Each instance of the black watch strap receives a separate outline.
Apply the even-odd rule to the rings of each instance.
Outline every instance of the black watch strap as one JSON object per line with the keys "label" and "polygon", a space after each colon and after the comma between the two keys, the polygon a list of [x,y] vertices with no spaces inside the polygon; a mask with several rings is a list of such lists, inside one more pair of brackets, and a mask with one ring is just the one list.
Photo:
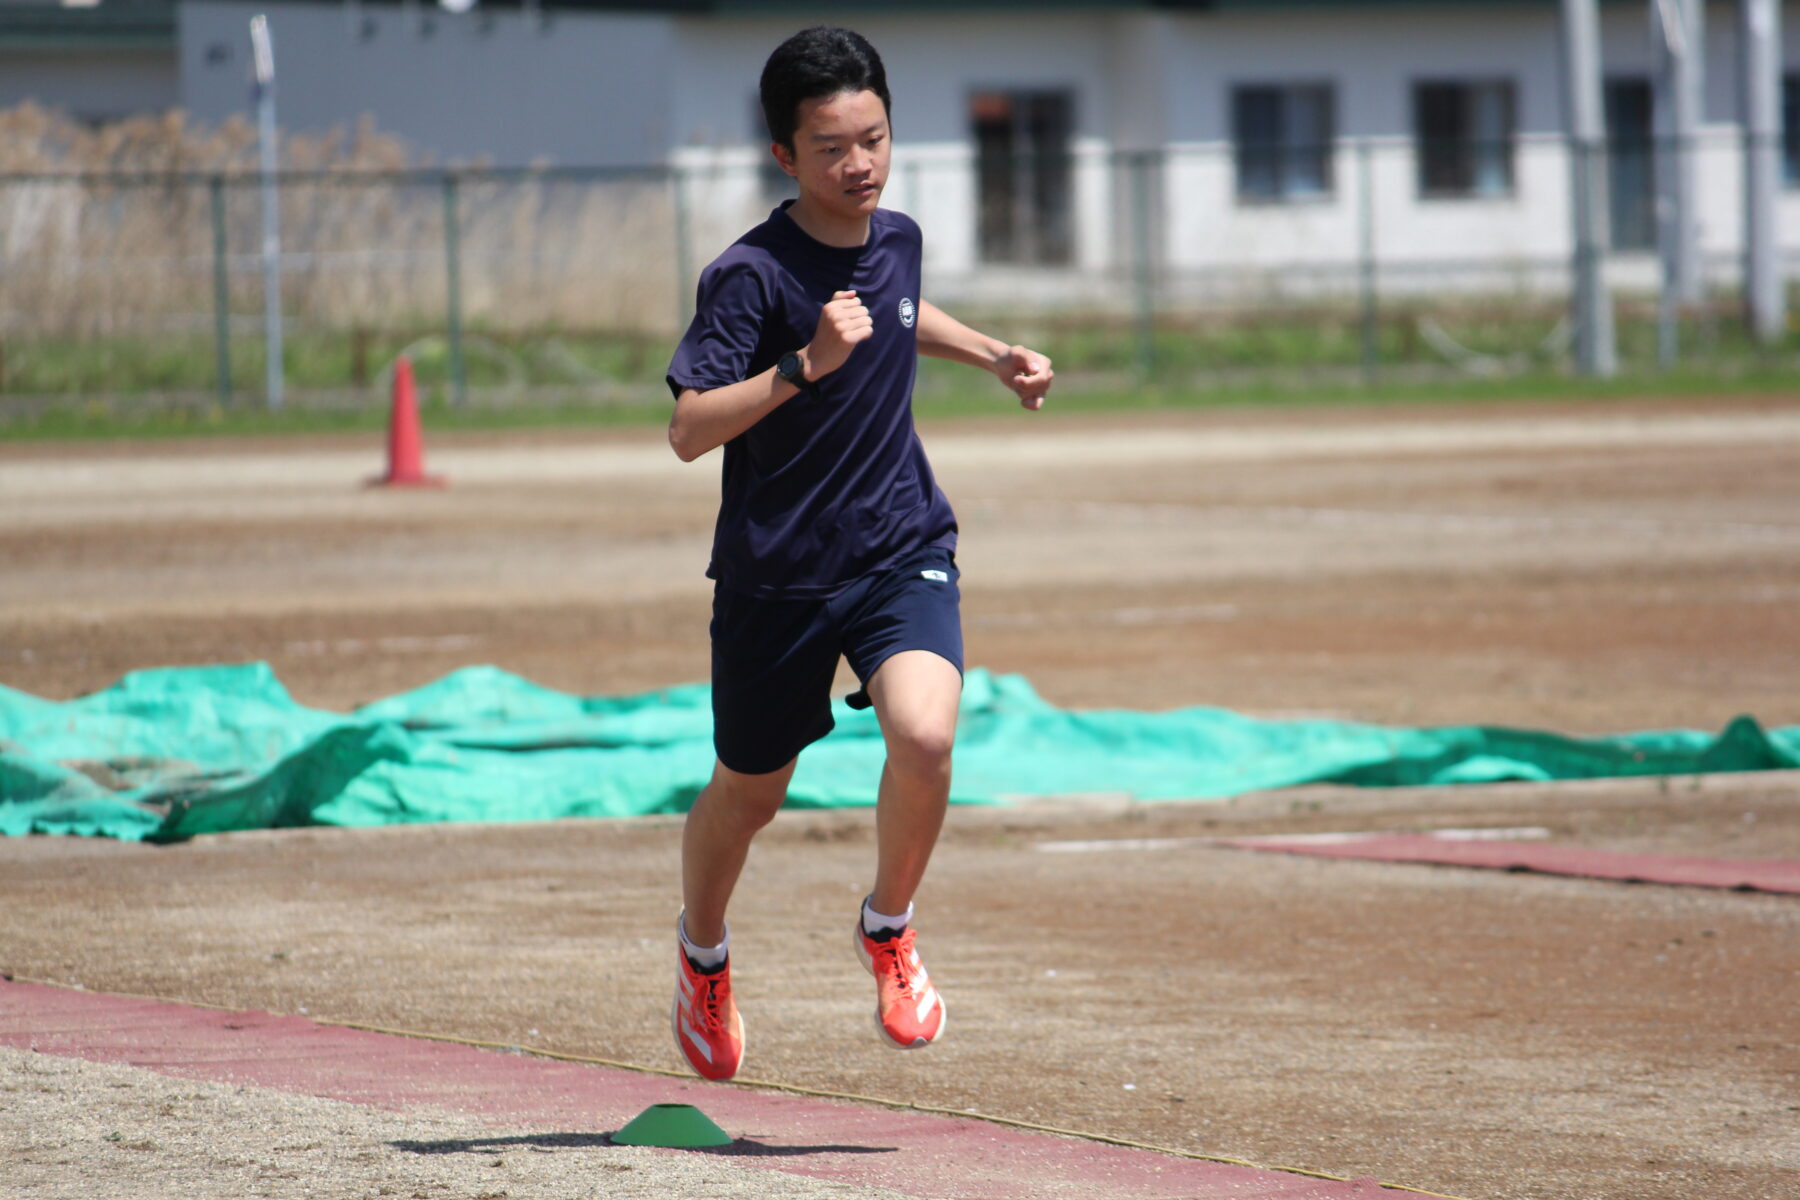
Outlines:
{"label": "black watch strap", "polygon": [[805,378],[804,363],[797,352],[791,351],[782,356],[775,369],[779,377],[804,392],[812,393],[815,389],[813,383]]}

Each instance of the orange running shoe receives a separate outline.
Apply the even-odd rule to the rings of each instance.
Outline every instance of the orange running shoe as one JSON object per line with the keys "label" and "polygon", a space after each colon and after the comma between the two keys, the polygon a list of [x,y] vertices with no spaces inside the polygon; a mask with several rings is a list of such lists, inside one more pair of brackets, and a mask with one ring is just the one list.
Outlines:
{"label": "orange running shoe", "polygon": [[859,918],[856,928],[856,948],[864,965],[874,976],[878,985],[877,1027],[890,1044],[899,1049],[917,1048],[930,1044],[942,1034],[946,1023],[945,1007],[916,950],[916,931],[910,927],[881,941],[865,933]]}
{"label": "orange running shoe", "polygon": [[741,1066],[745,1040],[743,1024],[732,996],[728,961],[715,973],[696,971],[678,944],[678,985],[672,1007],[671,1022],[675,1040],[693,1069],[703,1078],[715,1081],[729,1080]]}

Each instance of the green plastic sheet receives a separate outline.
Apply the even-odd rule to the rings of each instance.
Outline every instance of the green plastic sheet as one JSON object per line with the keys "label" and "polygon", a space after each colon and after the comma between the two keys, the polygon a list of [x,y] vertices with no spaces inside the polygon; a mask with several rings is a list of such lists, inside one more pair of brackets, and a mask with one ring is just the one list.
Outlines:
{"label": "green plastic sheet", "polygon": [[[583,697],[550,690],[490,666],[469,667],[423,687],[342,714],[297,705],[266,663],[139,671],[106,690],[68,702],[53,702],[0,686],[0,834],[78,834],[167,841],[222,831],[313,825],[364,826],[417,822],[517,821],[680,812],[695,798],[712,768],[708,689],[696,684],[622,697]],[[1669,730],[1590,739],[1495,727],[1398,728],[1333,721],[1263,721],[1208,707],[1162,712],[1064,710],[1047,703],[1021,678],[976,670],[966,677],[956,749],[954,803],[993,804],[1031,796],[1105,793],[1147,800],[1222,797],[1253,790],[1320,782],[1376,787],[1748,771],[1800,767],[1800,726],[1766,731],[1752,717],[1739,717],[1718,734]],[[835,732],[805,753],[789,794],[792,807],[872,806],[884,752],[875,716],[837,703]]]}

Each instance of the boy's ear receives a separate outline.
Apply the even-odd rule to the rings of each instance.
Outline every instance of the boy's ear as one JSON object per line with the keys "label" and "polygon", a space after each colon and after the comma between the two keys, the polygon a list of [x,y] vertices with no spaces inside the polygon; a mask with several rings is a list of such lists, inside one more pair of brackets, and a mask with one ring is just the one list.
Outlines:
{"label": "boy's ear", "polygon": [[793,152],[785,145],[779,142],[770,142],[770,150],[777,163],[784,172],[792,177],[797,177],[797,169]]}

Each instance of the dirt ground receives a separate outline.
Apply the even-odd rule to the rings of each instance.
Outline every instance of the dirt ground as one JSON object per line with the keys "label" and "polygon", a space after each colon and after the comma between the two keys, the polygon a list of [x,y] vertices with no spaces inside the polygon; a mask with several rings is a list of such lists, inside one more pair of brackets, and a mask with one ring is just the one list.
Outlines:
{"label": "dirt ground", "polygon": [[[945,1045],[902,1057],[877,1046],[847,928],[873,857],[867,814],[787,814],[759,842],[732,917],[753,1078],[905,1099],[1481,1198],[1791,1197],[1800,1160],[1800,910],[1793,898],[1266,855],[1197,846],[1047,855],[1043,841],[1317,829],[1546,825],[1561,839],[1616,849],[1800,857],[1800,778],[1773,775],[1380,793],[1310,788],[1209,803],[1143,805],[1105,796],[954,815],[919,906],[924,942],[954,1018]],[[1727,401],[997,418],[926,428],[926,442],[960,517],[969,663],[1027,675],[1050,700],[1075,707],[1216,705],[1262,716],[1327,716],[1407,724],[1484,722],[1588,733],[1667,727],[1714,729],[1744,711],[1775,727],[1800,721],[1800,401]],[[0,448],[0,683],[48,697],[73,696],[150,665],[267,659],[301,702],[343,709],[484,661],[573,692],[612,693],[702,679],[716,460],[682,466],[652,432],[429,439],[445,492],[366,491],[381,448],[358,440]],[[670,1066],[666,1013],[678,822],[256,832],[161,848],[50,838],[0,842],[0,970],[31,978],[451,1033]]]}

